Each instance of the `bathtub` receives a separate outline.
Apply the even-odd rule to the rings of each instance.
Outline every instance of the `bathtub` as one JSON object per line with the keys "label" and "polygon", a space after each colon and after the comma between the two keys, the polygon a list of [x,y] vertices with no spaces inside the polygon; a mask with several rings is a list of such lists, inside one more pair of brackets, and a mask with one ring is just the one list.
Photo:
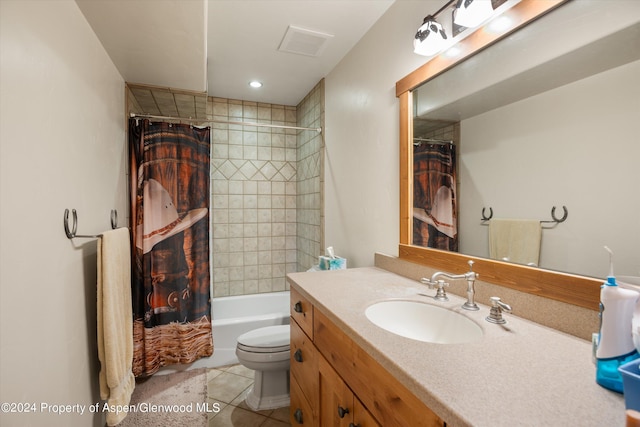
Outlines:
{"label": "bathtub", "polygon": [[190,369],[219,367],[238,363],[235,351],[238,337],[244,333],[261,327],[290,324],[290,296],[289,291],[222,297],[212,298],[212,329],[214,348],[213,356],[206,358],[202,358],[189,365],[172,365],[161,368],[156,374],[166,374]]}

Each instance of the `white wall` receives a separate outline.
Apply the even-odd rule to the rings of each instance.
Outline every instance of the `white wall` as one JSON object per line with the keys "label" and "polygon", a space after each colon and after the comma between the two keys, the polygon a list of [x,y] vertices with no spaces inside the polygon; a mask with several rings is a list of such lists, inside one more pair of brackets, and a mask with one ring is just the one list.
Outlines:
{"label": "white wall", "polygon": [[395,91],[395,83],[424,63],[426,58],[413,54],[412,40],[425,15],[440,9],[443,1],[401,1],[394,3],[383,16],[327,77],[325,81],[326,110],[325,117],[325,245],[334,247],[337,254],[347,258],[349,267],[373,265],[373,253],[377,251],[393,255],[397,253],[399,237],[399,128],[398,121],[399,109]]}
{"label": "white wall", "polygon": [[[125,225],[127,215],[124,112],[124,82],[86,21],[74,1],[27,1],[1,0],[0,5],[0,103],[0,402],[24,402],[40,403],[88,405],[99,401],[96,335],[96,239],[67,240],[63,229],[64,208],[75,208],[78,212],[78,233],[93,234],[108,229],[110,209],[118,208],[121,225]],[[105,425],[101,415],[8,414],[0,413],[0,425],[22,426],[66,425],[71,426]]]}

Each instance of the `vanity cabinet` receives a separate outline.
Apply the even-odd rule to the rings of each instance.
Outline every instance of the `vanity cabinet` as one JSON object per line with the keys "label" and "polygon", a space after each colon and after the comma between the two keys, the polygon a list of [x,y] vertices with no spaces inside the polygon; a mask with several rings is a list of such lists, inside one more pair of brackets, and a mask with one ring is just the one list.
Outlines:
{"label": "vanity cabinet", "polygon": [[368,354],[321,311],[317,309],[291,285],[291,393],[290,420],[292,425],[317,426],[371,427],[380,426],[390,427],[399,426],[444,427],[444,422],[379,363]]}

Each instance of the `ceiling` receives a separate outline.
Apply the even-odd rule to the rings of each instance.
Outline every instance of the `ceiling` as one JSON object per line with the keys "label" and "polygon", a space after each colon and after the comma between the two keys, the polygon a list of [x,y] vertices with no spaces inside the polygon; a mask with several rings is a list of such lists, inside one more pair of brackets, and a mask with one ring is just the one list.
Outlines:
{"label": "ceiling", "polygon": [[[75,0],[126,82],[172,89],[176,92],[205,92],[210,96],[286,105],[297,105],[323,77],[330,72],[392,4],[393,0],[128,0]],[[329,35],[318,56],[312,56],[278,50],[290,25],[302,29],[293,40],[300,47],[316,48],[315,42],[324,40],[318,35],[307,31]],[[264,86],[254,90],[247,84],[252,80],[260,80]]]}

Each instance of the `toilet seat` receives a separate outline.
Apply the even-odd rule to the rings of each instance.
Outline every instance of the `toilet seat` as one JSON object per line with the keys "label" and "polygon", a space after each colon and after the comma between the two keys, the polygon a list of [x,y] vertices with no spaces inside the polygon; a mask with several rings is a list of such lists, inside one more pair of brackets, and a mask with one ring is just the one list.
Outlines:
{"label": "toilet seat", "polygon": [[237,340],[237,348],[246,352],[259,353],[269,353],[288,352],[290,348],[290,325],[278,325],[265,327],[250,331],[239,336]]}

